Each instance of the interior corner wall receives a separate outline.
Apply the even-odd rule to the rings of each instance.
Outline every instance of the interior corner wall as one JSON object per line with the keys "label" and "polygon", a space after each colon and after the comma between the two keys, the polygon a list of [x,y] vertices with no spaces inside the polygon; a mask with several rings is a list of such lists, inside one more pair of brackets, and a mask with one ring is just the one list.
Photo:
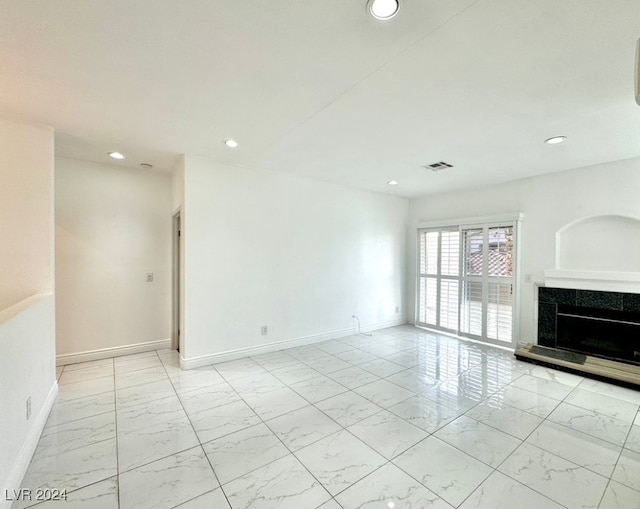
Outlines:
{"label": "interior corner wall", "polygon": [[183,206],[184,200],[184,167],[185,161],[184,156],[182,156],[173,171],[171,177],[172,203],[172,212],[174,213]]}
{"label": "interior corner wall", "polygon": [[[0,270],[0,345],[2,352],[0,361],[0,493],[19,487],[47,416],[57,388],[55,377],[55,298],[53,294],[53,129],[0,120]],[[26,414],[26,401],[30,396],[32,413],[29,419]],[[0,509],[10,506],[3,495],[0,499]]]}
{"label": "interior corner wall", "polygon": [[[521,305],[520,330],[516,332],[516,341],[523,343],[537,343],[535,284],[544,284],[544,270],[555,268],[555,233],[565,225],[582,218],[605,215],[617,215],[640,218],[640,201],[637,196],[640,185],[640,158],[598,165],[490,186],[411,199],[408,226],[408,257],[407,299],[411,310],[410,321],[415,321],[415,310],[417,238],[417,222],[497,215],[523,211],[520,248],[521,264],[518,282],[521,290]],[[524,283],[525,274],[532,275],[532,283]]]}
{"label": "interior corner wall", "polygon": [[[135,345],[141,348],[164,341],[168,347],[171,334],[171,266],[172,196],[170,175],[144,170],[56,157],[55,179],[56,191],[56,278],[57,300],[57,350],[59,362],[87,359],[81,355],[110,354]],[[146,282],[146,273],[153,273],[153,282]]]}
{"label": "interior corner wall", "polygon": [[[352,331],[355,324],[352,314],[359,317],[363,327],[389,324],[404,319],[407,199],[355,190],[336,185],[288,175],[219,165],[206,159],[187,156],[185,166],[185,216],[183,235],[185,246],[185,347],[181,354],[186,359],[209,357],[226,352],[250,349],[277,342]],[[261,326],[268,326],[268,336],[261,335]]]}

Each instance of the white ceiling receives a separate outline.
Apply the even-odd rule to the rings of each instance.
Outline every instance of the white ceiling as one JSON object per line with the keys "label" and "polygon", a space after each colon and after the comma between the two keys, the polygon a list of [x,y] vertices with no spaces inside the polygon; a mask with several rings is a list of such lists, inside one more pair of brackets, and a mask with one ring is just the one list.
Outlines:
{"label": "white ceiling", "polygon": [[[57,132],[56,151],[63,156],[107,162],[106,152],[116,149],[127,154],[126,164],[152,163],[158,169],[172,170],[180,153],[202,155],[225,163],[306,176],[369,190],[411,196],[492,183],[610,161],[640,156],[640,109],[634,102],[634,52],[640,32],[640,0],[403,0],[401,13],[389,23],[377,22],[366,15],[365,0],[63,0],[0,0],[0,116],[53,125]],[[455,168],[435,174],[421,166],[438,161],[450,162]],[[550,147],[542,141],[553,135],[568,135],[568,142]],[[221,143],[226,138],[238,139],[240,147],[231,151]],[[385,183],[393,178],[401,183],[395,188]]]}

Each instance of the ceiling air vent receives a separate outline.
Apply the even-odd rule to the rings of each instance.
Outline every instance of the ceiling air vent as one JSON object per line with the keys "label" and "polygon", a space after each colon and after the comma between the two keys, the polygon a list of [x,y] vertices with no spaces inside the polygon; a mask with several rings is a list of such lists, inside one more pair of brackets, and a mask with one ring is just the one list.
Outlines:
{"label": "ceiling air vent", "polygon": [[441,171],[454,166],[450,164],[442,161],[439,162],[431,164],[425,166],[425,168],[429,169],[433,171]]}

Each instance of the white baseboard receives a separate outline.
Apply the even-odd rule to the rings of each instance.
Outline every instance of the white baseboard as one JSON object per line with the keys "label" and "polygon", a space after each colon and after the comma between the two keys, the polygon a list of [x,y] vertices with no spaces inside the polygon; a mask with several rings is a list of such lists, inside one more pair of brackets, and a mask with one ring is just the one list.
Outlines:
{"label": "white baseboard", "polygon": [[[356,334],[358,329],[352,328],[345,329],[285,340],[272,343],[212,354],[197,357],[187,358],[180,357],[180,367],[184,370],[197,368],[212,364],[235,360],[249,356],[258,355],[301,346],[311,345],[312,344]],[[361,327],[361,332],[369,332],[394,326],[406,324],[406,318],[399,318],[391,321],[383,322]]]}
{"label": "white baseboard", "polygon": [[398,318],[390,321],[375,323],[377,324],[367,325],[360,328],[361,332],[371,332],[382,329],[407,324],[407,318]]}
{"label": "white baseboard", "polygon": [[[40,410],[34,421],[16,460],[13,465],[8,475],[3,493],[12,493],[12,490],[19,490],[41,436],[50,413],[58,394],[58,384],[55,380]],[[9,509],[14,501],[6,500],[5,496],[0,497],[0,509]]]}
{"label": "white baseboard", "polygon": [[68,354],[61,354],[56,357],[56,365],[58,366],[102,359],[106,358],[122,356],[150,351],[171,348],[171,339],[164,339],[155,341],[101,349]]}

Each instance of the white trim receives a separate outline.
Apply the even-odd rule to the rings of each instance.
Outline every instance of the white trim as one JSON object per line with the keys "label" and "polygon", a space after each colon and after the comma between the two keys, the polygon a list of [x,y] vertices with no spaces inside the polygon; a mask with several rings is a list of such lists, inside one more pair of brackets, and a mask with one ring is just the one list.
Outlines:
{"label": "white trim", "polygon": [[604,291],[635,293],[640,293],[640,273],[636,272],[592,271],[556,270],[545,270],[544,274],[545,282],[545,286],[559,288],[564,288],[585,290]]}
{"label": "white trim", "polygon": [[470,226],[479,224],[509,222],[522,221],[524,217],[524,213],[520,212],[514,212],[497,215],[474,217],[456,218],[428,221],[416,221],[416,228],[420,229],[445,227],[454,226]]}
{"label": "white trim", "polygon": [[56,357],[56,365],[59,366],[114,357],[123,356],[138,353],[163,349],[170,349],[172,342],[170,338],[160,340],[135,344],[94,350],[68,354],[61,354]]}
{"label": "white trim", "polygon": [[[184,370],[192,369],[212,364],[230,361],[250,356],[268,353],[300,346],[304,346],[351,335],[356,334],[357,328],[348,328],[335,331],[285,340],[272,343],[243,348],[229,351],[189,358],[180,357],[180,367]],[[407,318],[400,318],[389,321],[374,324],[361,327],[361,332],[368,332],[386,328],[406,324]]]}
{"label": "white trim", "polygon": [[521,250],[522,240],[522,220],[517,220],[514,225],[515,242],[514,255],[514,273],[512,278],[513,286],[513,295],[514,305],[513,310],[514,312],[512,326],[512,340],[511,344],[515,351],[518,343],[516,337],[520,338],[522,295],[521,274],[522,248]]}
{"label": "white trim", "polygon": [[416,244],[413,255],[415,256],[414,263],[415,261],[415,276],[414,299],[414,305],[413,316],[408,318],[408,322],[415,326],[418,322],[419,312],[419,302],[420,280],[421,240],[421,232],[419,227],[415,232],[416,236]]}
{"label": "white trim", "polygon": [[[55,401],[58,394],[58,383],[54,380],[47,396],[35,420],[34,420],[30,430],[16,460],[15,460],[6,480],[6,484],[2,491],[6,490],[10,493],[14,490],[19,490],[30,463],[34,454],[48,418]],[[14,502],[5,498],[3,495],[0,499],[0,509],[9,509]]]}

